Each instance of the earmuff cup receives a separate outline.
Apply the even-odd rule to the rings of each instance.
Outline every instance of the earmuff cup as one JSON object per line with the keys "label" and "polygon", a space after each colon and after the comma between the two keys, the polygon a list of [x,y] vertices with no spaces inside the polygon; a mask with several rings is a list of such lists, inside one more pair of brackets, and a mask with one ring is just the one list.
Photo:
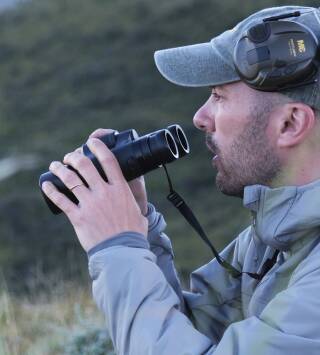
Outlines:
{"label": "earmuff cup", "polygon": [[267,20],[254,26],[247,30],[239,40],[234,51],[234,65],[241,79],[254,89],[265,91],[278,91],[315,82],[319,52],[318,41],[315,35],[305,26],[299,23],[291,21],[270,21]]}

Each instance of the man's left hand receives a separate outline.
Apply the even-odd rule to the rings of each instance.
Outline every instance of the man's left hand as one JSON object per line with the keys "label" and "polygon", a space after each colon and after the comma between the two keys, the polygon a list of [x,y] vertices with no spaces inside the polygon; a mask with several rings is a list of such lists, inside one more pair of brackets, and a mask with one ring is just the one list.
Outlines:
{"label": "man's left hand", "polygon": [[53,162],[50,166],[50,171],[59,178],[72,191],[79,201],[77,206],[63,194],[59,192],[53,184],[49,182],[45,182],[42,186],[44,193],[66,214],[73,226],[80,242],[83,248],[87,251],[103,241],[123,232],[130,231],[141,233],[146,236],[148,227],[147,219],[143,216],[126,180],[123,175],[117,160],[111,151],[98,138],[90,138],[87,143],[89,148],[99,161],[107,177],[108,183],[103,180],[89,158],[88,158],[79,151],[75,151],[66,155],[63,160],[64,164],[71,166],[78,171],[81,176],[85,179],[89,186],[85,186],[75,172],[69,169],[60,162]]}

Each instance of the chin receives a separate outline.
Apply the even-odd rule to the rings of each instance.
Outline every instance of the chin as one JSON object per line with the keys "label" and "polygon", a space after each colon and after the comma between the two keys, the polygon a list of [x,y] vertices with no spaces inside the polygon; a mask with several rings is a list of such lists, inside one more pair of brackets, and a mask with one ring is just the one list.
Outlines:
{"label": "chin", "polygon": [[226,181],[226,179],[223,179],[221,176],[217,175],[216,180],[216,185],[219,190],[224,194],[228,196],[232,196],[236,197],[243,198],[244,194],[244,187],[243,185],[239,185],[231,184]]}

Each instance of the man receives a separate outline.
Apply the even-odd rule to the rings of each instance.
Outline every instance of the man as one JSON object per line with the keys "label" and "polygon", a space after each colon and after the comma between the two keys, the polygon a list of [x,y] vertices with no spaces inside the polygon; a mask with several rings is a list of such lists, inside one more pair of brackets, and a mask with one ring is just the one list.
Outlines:
{"label": "man", "polygon": [[[49,167],[74,193],[80,202],[77,207],[49,183],[43,185],[44,191],[68,216],[84,249],[88,251],[90,274],[93,280],[93,295],[106,320],[116,351],[120,354],[194,354],[241,355],[320,354],[320,180],[320,105],[318,69],[309,77],[290,82],[291,74],[282,85],[283,91],[260,90],[282,78],[274,76],[268,85],[268,76],[254,84],[240,75],[233,53],[244,33],[268,17],[281,16],[270,21],[287,21],[306,25],[320,38],[320,15],[318,9],[298,7],[283,7],[263,10],[247,18],[231,31],[225,32],[208,43],[156,52],[155,58],[158,68],[166,78],[180,85],[193,86],[208,86],[212,92],[208,100],[194,115],[194,126],[205,132],[207,145],[214,155],[213,163],[218,169],[216,183],[225,194],[243,197],[245,207],[252,211],[253,223],[234,240],[221,254],[224,260],[243,273],[236,278],[215,259],[192,274],[190,292],[182,292],[173,266],[171,243],[164,233],[165,223],[162,216],[147,202],[143,181],[137,179],[129,188],[112,153],[96,138],[89,139],[88,145],[104,167],[109,183],[103,181],[89,160],[78,151],[66,155],[64,162],[78,170],[91,187],[86,188],[76,175],[56,161]],[[302,46],[310,42],[299,40],[301,53],[309,49]],[[106,131],[98,130],[92,137],[97,137]],[[260,42],[265,33],[257,31]],[[287,67],[278,61],[277,69]],[[259,60],[260,53],[258,48],[255,60]]]}

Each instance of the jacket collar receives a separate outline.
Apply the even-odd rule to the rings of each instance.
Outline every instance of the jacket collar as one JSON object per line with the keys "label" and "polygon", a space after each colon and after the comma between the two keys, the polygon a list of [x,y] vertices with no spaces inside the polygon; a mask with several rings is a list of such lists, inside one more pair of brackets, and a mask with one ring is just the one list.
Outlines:
{"label": "jacket collar", "polygon": [[265,244],[273,247],[282,251],[286,251],[290,249],[293,244],[305,237],[315,237],[320,236],[320,179],[309,184],[302,186],[293,186],[274,188],[270,188],[266,186],[258,185],[249,186],[245,188],[243,204],[247,208],[251,210],[254,217],[253,226],[257,237]]}

